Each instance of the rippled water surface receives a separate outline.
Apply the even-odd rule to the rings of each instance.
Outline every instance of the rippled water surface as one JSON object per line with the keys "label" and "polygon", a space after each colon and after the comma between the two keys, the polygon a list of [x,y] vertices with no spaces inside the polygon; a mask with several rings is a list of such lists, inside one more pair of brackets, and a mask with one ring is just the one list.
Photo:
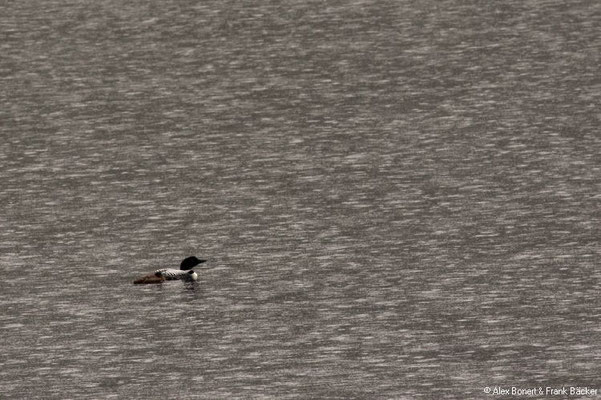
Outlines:
{"label": "rippled water surface", "polygon": [[[587,386],[601,389],[601,301],[599,296],[601,239],[600,1],[262,1],[143,1],[25,0],[0,4],[0,270],[0,398],[5,399],[236,399],[487,399],[484,388]],[[159,267],[177,267],[183,257],[194,254],[205,259],[198,284],[131,285],[134,279]]]}

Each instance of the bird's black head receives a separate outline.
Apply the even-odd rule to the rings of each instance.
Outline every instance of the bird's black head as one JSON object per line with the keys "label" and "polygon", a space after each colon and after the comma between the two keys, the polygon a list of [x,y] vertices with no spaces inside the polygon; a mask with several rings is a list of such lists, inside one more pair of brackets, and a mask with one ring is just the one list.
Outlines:
{"label": "bird's black head", "polygon": [[185,258],[181,263],[180,266],[180,270],[190,270],[196,266],[197,265],[206,262],[206,260],[199,259],[194,256],[193,256]]}

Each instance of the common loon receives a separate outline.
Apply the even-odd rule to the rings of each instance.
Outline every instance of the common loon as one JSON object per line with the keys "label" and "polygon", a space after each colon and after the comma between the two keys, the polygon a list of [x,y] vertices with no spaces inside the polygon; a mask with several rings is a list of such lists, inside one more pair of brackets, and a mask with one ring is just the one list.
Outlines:
{"label": "common loon", "polygon": [[206,262],[206,260],[199,259],[193,256],[184,259],[180,265],[180,269],[161,269],[157,270],[152,274],[145,276],[134,281],[134,284],[156,284],[171,280],[182,280],[188,282],[196,281],[198,277],[197,273],[192,269],[199,264]]}

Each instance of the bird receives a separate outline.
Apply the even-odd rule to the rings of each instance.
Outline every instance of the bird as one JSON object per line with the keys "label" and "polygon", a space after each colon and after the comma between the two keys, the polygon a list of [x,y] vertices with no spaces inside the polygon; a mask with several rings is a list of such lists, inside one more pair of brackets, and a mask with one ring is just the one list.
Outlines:
{"label": "bird", "polygon": [[181,280],[187,282],[192,282],[198,280],[198,274],[192,269],[196,266],[202,263],[206,262],[206,260],[198,258],[194,256],[190,256],[183,260],[180,265],[180,269],[158,269],[152,274],[147,275],[135,280],[133,284],[158,284],[172,280]]}

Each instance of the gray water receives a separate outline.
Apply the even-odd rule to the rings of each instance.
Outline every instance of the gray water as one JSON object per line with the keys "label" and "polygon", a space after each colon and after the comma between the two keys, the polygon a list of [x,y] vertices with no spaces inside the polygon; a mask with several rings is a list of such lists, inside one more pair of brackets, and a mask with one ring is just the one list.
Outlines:
{"label": "gray water", "polygon": [[[601,388],[601,301],[599,296],[601,240],[600,1],[256,1],[24,0],[0,3],[0,371],[0,399],[493,399],[484,388],[576,387]],[[206,258],[197,284],[132,285],[133,280],[158,268],[175,267],[188,254]]]}

